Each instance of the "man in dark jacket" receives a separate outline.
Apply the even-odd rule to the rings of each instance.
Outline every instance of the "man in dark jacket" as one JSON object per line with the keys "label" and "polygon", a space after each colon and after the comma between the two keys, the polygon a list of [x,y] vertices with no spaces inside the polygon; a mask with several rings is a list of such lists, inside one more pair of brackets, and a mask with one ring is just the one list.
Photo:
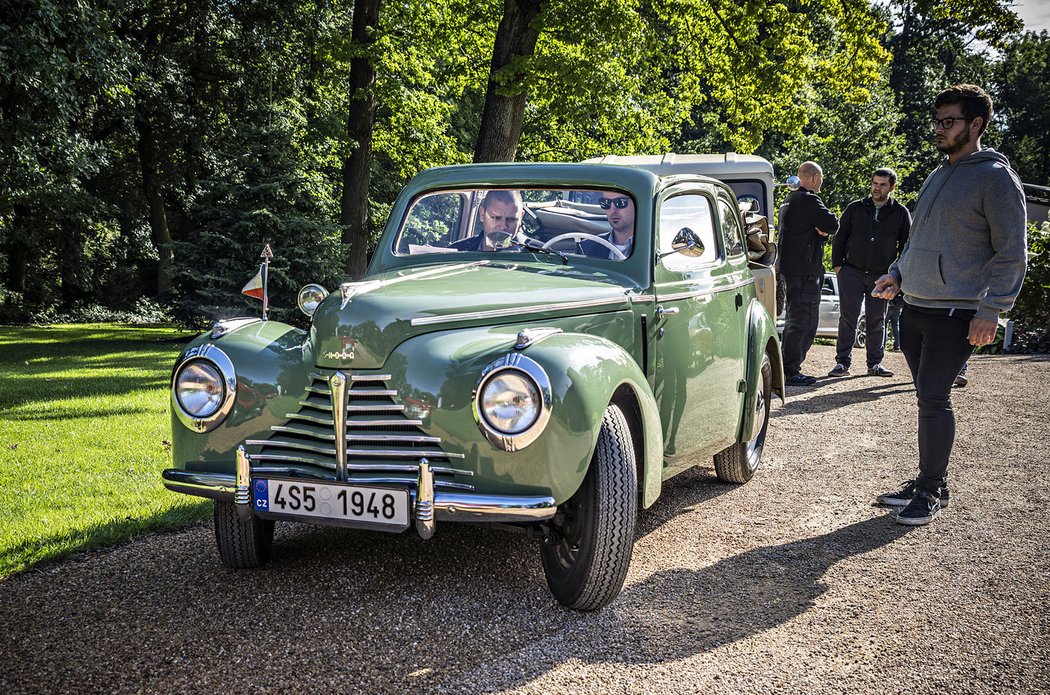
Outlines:
{"label": "man in dark jacket", "polygon": [[827,209],[818,195],[823,181],[822,169],[815,163],[809,160],[801,164],[797,173],[801,186],[787,198],[787,208],[783,212],[782,231],[779,243],[780,257],[780,271],[785,280],[787,295],[785,326],[782,338],[782,349],[785,375],[788,385],[813,385],[816,379],[801,372],[801,365],[815,337],[819,319],[819,306],[824,275],[823,256],[824,243],[838,230],[838,218]]}
{"label": "man in dark jacket", "polygon": [[832,267],[837,276],[840,305],[836,363],[829,376],[846,376],[850,374],[851,358],[861,306],[865,307],[867,374],[872,376],[891,377],[894,373],[882,366],[885,344],[884,325],[888,301],[870,296],[876,280],[884,275],[903,250],[911,224],[911,218],[907,209],[891,196],[898,178],[892,169],[880,168],[873,173],[869,197],[849,203],[840,220],[839,229],[832,246]]}

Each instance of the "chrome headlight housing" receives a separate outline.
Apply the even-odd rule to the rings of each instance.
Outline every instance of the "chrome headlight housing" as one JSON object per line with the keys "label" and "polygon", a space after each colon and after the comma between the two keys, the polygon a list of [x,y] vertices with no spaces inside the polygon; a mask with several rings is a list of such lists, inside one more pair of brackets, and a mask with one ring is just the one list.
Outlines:
{"label": "chrome headlight housing", "polygon": [[550,418],[552,401],[550,379],[540,365],[530,358],[518,353],[511,353],[503,356],[485,367],[474,391],[473,398],[475,418],[481,431],[490,442],[507,451],[519,450],[532,443],[544,430]]}
{"label": "chrome headlight housing", "polygon": [[308,284],[299,290],[297,301],[298,306],[302,312],[308,316],[312,316],[321,302],[329,295],[328,291],[322,286],[315,284]]}
{"label": "chrome headlight housing", "polygon": [[232,409],[236,393],[236,377],[232,362],[222,350],[211,344],[204,344],[190,349],[183,357],[183,361],[175,369],[172,382],[172,408],[179,421],[194,432],[206,432],[218,426]]}

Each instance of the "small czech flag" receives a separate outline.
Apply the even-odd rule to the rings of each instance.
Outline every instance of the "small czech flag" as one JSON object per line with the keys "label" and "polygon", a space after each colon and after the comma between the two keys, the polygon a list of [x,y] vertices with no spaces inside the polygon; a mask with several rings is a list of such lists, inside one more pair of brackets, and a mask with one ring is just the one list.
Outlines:
{"label": "small czech flag", "polygon": [[259,269],[255,275],[242,289],[242,294],[255,298],[263,301],[265,292],[264,285],[265,263],[260,265]]}

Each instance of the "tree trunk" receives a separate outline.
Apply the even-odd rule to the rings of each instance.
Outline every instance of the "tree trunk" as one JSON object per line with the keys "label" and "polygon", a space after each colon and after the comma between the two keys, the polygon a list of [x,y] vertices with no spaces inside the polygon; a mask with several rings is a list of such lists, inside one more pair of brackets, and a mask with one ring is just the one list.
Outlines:
{"label": "tree trunk", "polygon": [[22,229],[29,216],[28,209],[23,204],[14,204],[12,212],[12,218],[5,250],[7,255],[7,269],[6,286],[10,291],[24,294],[27,286],[27,274],[29,263],[29,248],[22,236]]}
{"label": "tree trunk", "polygon": [[533,56],[540,31],[534,25],[545,0],[504,0],[504,13],[497,30],[484,108],[474,154],[474,162],[513,161],[522,131],[527,94],[524,82],[525,73],[519,72],[500,76],[500,82],[496,82],[496,75],[516,58]]}
{"label": "tree trunk", "polygon": [[156,145],[152,124],[143,111],[140,104],[136,104],[134,122],[138,135],[137,149],[142,177],[144,195],[148,206],[152,240],[157,250],[159,259],[156,277],[156,291],[158,295],[166,293],[171,287],[173,253],[171,247],[171,239],[161,189],[161,184],[156,165]]}
{"label": "tree trunk", "polygon": [[[373,155],[373,134],[376,106],[374,88],[375,72],[371,57],[366,55],[352,59],[348,87],[350,98],[347,133],[354,146],[343,166],[340,222],[343,226],[341,240],[348,248],[346,271],[352,280],[364,276],[367,266],[367,256],[370,233],[369,197],[371,168]],[[370,47],[374,41],[373,33],[378,23],[381,0],[355,0],[352,33],[353,44],[360,49]]]}

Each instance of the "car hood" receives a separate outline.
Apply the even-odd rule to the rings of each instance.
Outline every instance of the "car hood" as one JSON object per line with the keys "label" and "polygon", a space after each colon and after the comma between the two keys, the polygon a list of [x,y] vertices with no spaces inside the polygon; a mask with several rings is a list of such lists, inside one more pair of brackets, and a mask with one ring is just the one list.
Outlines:
{"label": "car hood", "polygon": [[583,272],[568,266],[504,263],[481,261],[476,262],[406,269],[375,276],[361,282],[344,284],[321,303],[314,315],[310,334],[319,368],[377,369],[382,367],[391,351],[408,338],[429,332],[464,327],[522,322],[618,310],[629,307],[631,287],[621,278],[593,271]]}

